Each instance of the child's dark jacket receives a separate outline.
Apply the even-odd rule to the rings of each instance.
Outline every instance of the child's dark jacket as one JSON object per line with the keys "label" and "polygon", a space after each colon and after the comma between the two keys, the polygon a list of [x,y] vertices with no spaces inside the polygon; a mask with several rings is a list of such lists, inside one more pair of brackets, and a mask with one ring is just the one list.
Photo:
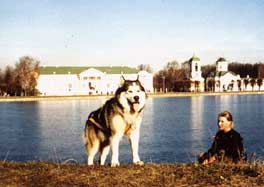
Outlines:
{"label": "child's dark jacket", "polygon": [[243,141],[243,139],[238,132],[233,129],[228,132],[218,131],[214,139],[214,141],[210,149],[203,156],[202,160],[208,159],[213,156],[215,156],[218,160],[227,159],[228,159],[234,162],[237,162],[241,160],[246,160],[246,154],[245,154],[242,141]]}

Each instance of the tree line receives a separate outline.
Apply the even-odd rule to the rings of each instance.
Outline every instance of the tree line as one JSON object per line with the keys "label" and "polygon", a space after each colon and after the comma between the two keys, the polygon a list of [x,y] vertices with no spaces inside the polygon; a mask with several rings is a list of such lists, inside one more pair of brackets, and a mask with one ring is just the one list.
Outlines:
{"label": "tree line", "polygon": [[[40,62],[32,57],[28,56],[23,56],[25,57],[21,57],[14,67],[10,66],[6,66],[2,71],[0,68],[0,95],[21,96],[31,96],[38,95],[38,91],[36,90],[37,82],[39,75],[39,66]],[[181,66],[181,64],[175,60],[167,63],[165,67],[161,70],[154,74],[153,79],[153,83],[155,91],[162,91],[166,90],[172,92],[188,91],[192,83],[189,79],[189,73],[187,69]],[[250,80],[244,79],[244,84],[253,84],[257,82],[258,84],[262,84],[264,76],[264,64],[260,62],[253,64],[247,63],[245,64],[237,62],[229,63],[228,70],[240,75],[241,78],[244,78],[250,77]],[[216,65],[205,65],[201,67],[201,69],[203,78],[206,78],[216,71]],[[145,70],[151,73],[154,71],[149,64],[142,64],[138,66],[138,70]],[[198,82],[194,82],[195,85],[200,83]]]}
{"label": "tree line", "polygon": [[40,62],[37,60],[33,58],[28,56],[24,56],[19,59],[19,60],[15,65],[15,67],[10,66],[6,66],[4,70],[0,70],[0,95],[5,96],[33,96],[38,94],[37,90],[36,89],[37,84],[37,80],[39,76],[39,66]]}
{"label": "tree line", "polygon": [[[264,78],[264,64],[260,62],[253,64],[248,63],[244,64],[237,62],[233,62],[228,65],[228,70],[234,72],[235,74],[239,74],[241,78],[245,78],[248,77],[257,79],[261,79]],[[202,76],[205,78],[209,76],[211,72],[215,72],[216,70],[216,65],[204,65],[206,66],[202,66]]]}
{"label": "tree line", "polygon": [[188,73],[186,69],[180,67],[180,64],[176,61],[171,61],[173,62],[168,62],[166,66],[161,70],[154,74],[153,80],[154,82],[153,83],[154,89],[158,91],[165,90],[174,92],[177,91],[186,91],[190,86],[190,82],[187,78],[188,75],[186,74]]}

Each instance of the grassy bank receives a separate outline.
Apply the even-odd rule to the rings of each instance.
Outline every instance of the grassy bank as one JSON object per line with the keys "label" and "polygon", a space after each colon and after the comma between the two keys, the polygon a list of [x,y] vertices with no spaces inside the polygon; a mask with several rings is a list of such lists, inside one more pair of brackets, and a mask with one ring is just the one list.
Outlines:
{"label": "grassy bank", "polygon": [[[20,102],[33,101],[52,100],[70,100],[83,99],[83,100],[87,99],[106,98],[112,97],[112,95],[76,95],[72,96],[24,96],[10,96],[6,97],[0,96],[0,102]],[[191,92],[176,92],[162,93],[158,93],[148,94],[148,97],[185,97],[204,96],[214,96],[233,95],[255,95],[264,94],[264,91],[250,91],[246,92],[197,92],[199,93]]]}
{"label": "grassy bank", "polygon": [[249,164],[233,165],[226,165],[216,164],[208,166],[203,166],[196,164],[145,164],[144,166],[122,165],[116,168],[112,168],[108,166],[93,166],[89,167],[84,165],[66,164],[60,164],[40,162],[16,163],[4,162],[0,162],[0,186],[20,187],[25,186],[25,187],[50,186],[82,186],[95,187],[99,186],[110,187],[138,186],[143,187],[161,187],[184,186],[264,186],[264,164],[256,165]]}

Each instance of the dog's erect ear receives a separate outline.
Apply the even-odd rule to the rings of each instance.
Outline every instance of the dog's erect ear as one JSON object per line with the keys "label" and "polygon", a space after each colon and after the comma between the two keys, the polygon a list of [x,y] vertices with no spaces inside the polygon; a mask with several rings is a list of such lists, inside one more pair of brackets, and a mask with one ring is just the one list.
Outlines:
{"label": "dog's erect ear", "polygon": [[145,86],[145,82],[142,80],[144,80],[138,73],[136,81],[140,83],[140,85],[144,87]]}
{"label": "dog's erect ear", "polygon": [[122,75],[121,74],[121,78],[124,82],[125,81],[125,77]]}
{"label": "dog's erect ear", "polygon": [[143,81],[141,79],[143,78],[138,74],[137,73],[137,77],[136,81],[142,84]]}
{"label": "dog's erect ear", "polygon": [[137,79],[135,80],[140,82],[139,78],[139,74],[137,74]]}
{"label": "dog's erect ear", "polygon": [[121,87],[125,82],[126,81],[123,75],[121,75],[120,80],[119,86]]}

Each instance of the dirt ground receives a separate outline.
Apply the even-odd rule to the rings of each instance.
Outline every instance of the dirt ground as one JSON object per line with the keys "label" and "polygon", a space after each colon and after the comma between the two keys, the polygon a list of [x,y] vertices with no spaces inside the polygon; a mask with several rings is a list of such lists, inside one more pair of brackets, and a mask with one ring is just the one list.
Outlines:
{"label": "dirt ground", "polygon": [[66,186],[71,187],[76,186],[99,187],[131,187],[135,186],[146,187],[161,187],[184,186],[257,186],[264,186],[264,164],[242,164],[238,165],[230,164],[226,165],[220,164],[215,164],[208,166],[204,166],[193,163],[191,164],[156,164],[150,163],[143,166],[127,165],[121,165],[120,167],[112,168],[109,166],[89,166],[73,164],[62,164],[42,162],[30,162],[26,163],[8,162],[0,162],[0,186],[17,187],[38,187],[46,186],[53,187]]}

